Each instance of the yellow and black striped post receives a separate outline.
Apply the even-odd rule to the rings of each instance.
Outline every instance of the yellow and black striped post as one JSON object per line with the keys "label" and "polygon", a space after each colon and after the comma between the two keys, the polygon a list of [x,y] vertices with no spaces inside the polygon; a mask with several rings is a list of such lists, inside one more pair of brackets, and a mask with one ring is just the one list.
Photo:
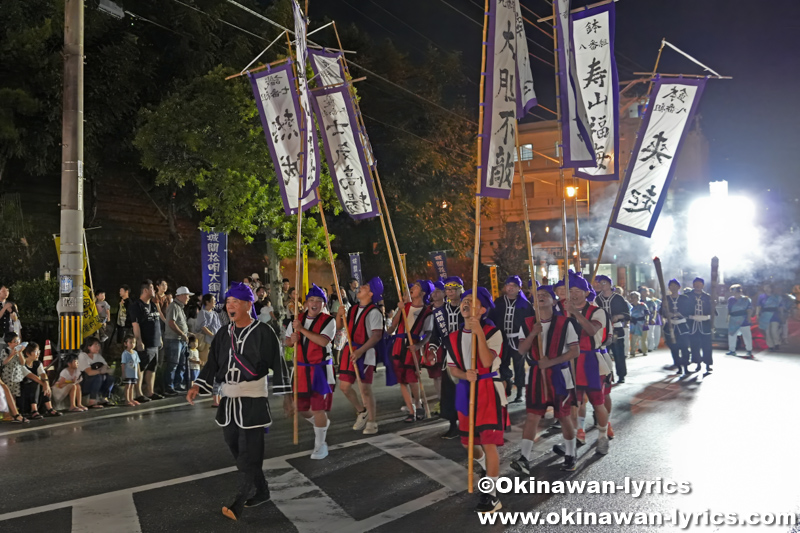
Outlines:
{"label": "yellow and black striped post", "polygon": [[60,349],[62,353],[75,352],[79,351],[82,340],[82,313],[68,312],[60,314],[60,330],[61,334],[60,343]]}

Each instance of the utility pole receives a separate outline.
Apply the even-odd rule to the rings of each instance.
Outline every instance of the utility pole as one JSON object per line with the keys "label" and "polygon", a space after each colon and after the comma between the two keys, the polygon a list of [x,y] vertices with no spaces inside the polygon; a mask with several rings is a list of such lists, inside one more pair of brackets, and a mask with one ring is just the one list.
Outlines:
{"label": "utility pole", "polygon": [[60,348],[62,353],[76,353],[82,341],[84,267],[83,262],[83,118],[84,42],[84,0],[65,0],[64,58],[62,149],[61,192],[59,289],[60,327]]}

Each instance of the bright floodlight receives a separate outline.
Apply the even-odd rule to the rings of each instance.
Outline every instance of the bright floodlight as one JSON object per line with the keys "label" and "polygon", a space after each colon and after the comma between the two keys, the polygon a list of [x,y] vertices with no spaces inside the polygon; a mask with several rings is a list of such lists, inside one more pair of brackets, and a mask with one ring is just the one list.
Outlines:
{"label": "bright floodlight", "polygon": [[712,194],[712,196],[698,199],[690,206],[688,214],[688,248],[691,261],[697,265],[709,264],[713,256],[719,257],[722,268],[729,273],[745,270],[752,260],[752,250],[758,249],[759,234],[755,224],[755,206],[748,198],[739,196],[728,196],[724,194]]}

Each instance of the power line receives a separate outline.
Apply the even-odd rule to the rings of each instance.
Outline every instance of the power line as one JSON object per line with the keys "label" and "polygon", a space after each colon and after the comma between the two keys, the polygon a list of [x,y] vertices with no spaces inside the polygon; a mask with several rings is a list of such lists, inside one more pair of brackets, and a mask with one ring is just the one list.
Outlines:
{"label": "power line", "polygon": [[381,121],[362,112],[362,116],[384,126],[401,131],[422,141],[432,145],[437,148],[443,149],[449,152],[457,153],[466,157],[473,157],[473,156],[459,150],[442,147],[431,141],[404,129]]}
{"label": "power line", "polygon": [[440,0],[441,2],[455,11],[459,13],[472,22],[482,28],[482,24],[479,22],[473,19],[473,18],[462,11],[461,11],[449,3],[445,0]]}
{"label": "power line", "polygon": [[[363,17],[381,28],[385,31],[399,38],[396,32],[390,30],[372,18],[367,15],[362,11],[357,8],[345,0],[339,0],[343,3],[358,13]],[[415,45],[411,46],[424,54],[426,52]]]}
{"label": "power line", "polygon": [[232,27],[241,31],[251,36],[266,42],[269,40],[265,38],[249,31],[224,20],[219,18],[216,18],[194,6],[185,3],[178,0],[172,0],[175,2],[183,6],[193,10],[206,16],[212,19]]}

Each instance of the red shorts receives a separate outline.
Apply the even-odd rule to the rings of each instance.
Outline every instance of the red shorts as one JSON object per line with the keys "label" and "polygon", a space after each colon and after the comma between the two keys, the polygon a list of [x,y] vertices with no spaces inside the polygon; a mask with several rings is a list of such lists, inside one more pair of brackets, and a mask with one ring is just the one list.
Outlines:
{"label": "red shorts", "polygon": [[[502,446],[504,443],[504,432],[497,430],[486,430],[475,434],[473,444],[476,445],[493,444],[497,446]],[[468,425],[466,430],[461,432],[461,443],[467,447],[469,443],[468,430]],[[461,426],[459,423],[459,429]]]}
{"label": "red shorts", "polygon": [[603,385],[603,392],[604,396],[606,396],[610,395],[612,387],[613,386],[611,382],[612,381],[611,376],[611,374],[608,374],[605,379]]}
{"label": "red shorts", "polygon": [[298,397],[297,411],[325,411],[327,412],[331,410],[333,394],[320,395],[319,393],[313,392],[311,397]]}
{"label": "red shorts", "polygon": [[[563,418],[569,416],[571,413],[571,408],[575,403],[575,396],[574,391],[570,390],[567,396],[557,395],[553,404],[548,402],[548,406],[552,406],[554,409],[554,418]],[[541,416],[545,416],[546,408],[528,408],[525,410],[529,413]]]}
{"label": "red shorts", "polygon": [[429,378],[434,379],[441,378],[443,374],[442,366],[438,363],[437,365],[425,367],[427,371]]}
{"label": "red shorts", "polygon": [[577,397],[582,401],[584,393],[588,398],[589,402],[593,406],[604,405],[605,399],[604,392],[602,391],[589,390],[585,388],[579,387],[577,389]]}
{"label": "red shorts", "polygon": [[[375,366],[371,365],[365,365],[364,375],[360,377],[363,384],[372,384],[373,382],[374,372]],[[339,380],[343,382],[351,383],[352,384],[356,382],[354,375],[345,374],[340,372],[339,376]]]}
{"label": "red shorts", "polygon": [[413,368],[408,368],[402,365],[397,359],[393,359],[393,363],[394,369],[399,384],[406,384],[417,383],[418,381],[415,369]]}

